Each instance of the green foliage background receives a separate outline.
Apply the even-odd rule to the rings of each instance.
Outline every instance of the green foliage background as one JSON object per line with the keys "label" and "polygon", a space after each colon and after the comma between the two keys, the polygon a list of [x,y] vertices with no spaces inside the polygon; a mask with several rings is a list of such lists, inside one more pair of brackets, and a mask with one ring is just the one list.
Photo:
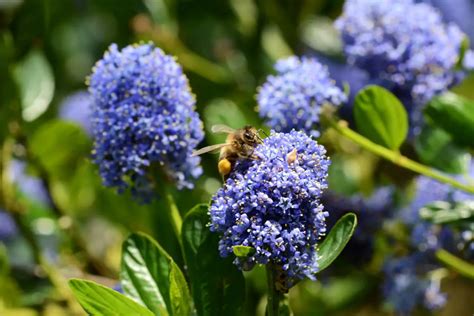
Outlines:
{"label": "green foliage background", "polygon": [[[36,161],[28,166],[28,172],[43,179],[55,202],[52,207],[33,200],[16,188],[9,190],[9,196],[21,201],[28,225],[34,228],[35,237],[50,254],[49,258],[64,276],[90,278],[112,287],[118,278],[122,240],[132,231],[146,232],[158,240],[181,267],[184,261],[171,227],[161,224],[167,221],[162,200],[149,205],[139,205],[128,195],[118,195],[113,190],[102,187],[97,168],[89,161],[92,140],[78,125],[58,119],[59,104],[70,94],[86,88],[85,81],[95,63],[111,43],[116,43],[121,47],[139,41],[153,41],[167,53],[174,55],[183,66],[197,100],[197,108],[205,124],[206,138],[204,145],[222,141],[221,136],[210,134],[210,127],[219,122],[236,128],[247,124],[262,126],[255,110],[256,87],[262,83],[277,58],[316,51],[330,55],[336,61],[342,60],[341,45],[330,21],[338,16],[343,4],[343,0],[275,0],[271,1],[235,0],[141,0],[124,1],[110,0],[13,0],[0,2],[0,136],[4,145],[1,153],[12,152],[14,157]],[[292,291],[290,303],[296,315],[378,315],[387,311],[381,304],[377,271],[380,267],[380,260],[371,263],[366,271],[359,271],[336,260],[336,270],[343,270],[342,277],[332,276],[317,283],[303,282]],[[25,238],[0,249],[0,315],[65,315],[74,311],[34,267],[34,256]],[[409,196],[412,188],[407,185],[414,175],[382,160],[330,132],[321,139],[329,149],[333,162],[330,177],[330,188],[344,194],[359,192],[369,194],[378,183],[391,182],[399,184],[403,195]],[[207,155],[203,157],[204,175],[196,183],[196,189],[179,192],[169,187],[183,215],[198,203],[206,203],[222,183],[216,169],[217,156]],[[244,315],[262,314],[264,306],[265,280],[263,270],[257,269],[247,274],[247,302],[244,308]],[[473,287],[470,281],[453,277],[448,284],[452,294],[444,315],[459,315],[474,308],[473,303],[466,300]],[[471,76],[455,91],[473,99],[474,80]],[[462,171],[468,161],[455,153],[448,167],[454,172]],[[426,163],[441,168],[447,164],[437,165],[429,151],[422,159]],[[432,112],[433,121],[444,114],[435,108]],[[380,259],[386,246],[382,241],[378,247]],[[427,140],[418,146],[425,149],[432,144]],[[12,138],[18,142],[12,149],[7,146]],[[470,156],[469,152],[461,150],[460,154]],[[474,138],[464,137],[467,144]],[[451,146],[449,135],[445,146]],[[398,141],[389,147],[398,148]]]}

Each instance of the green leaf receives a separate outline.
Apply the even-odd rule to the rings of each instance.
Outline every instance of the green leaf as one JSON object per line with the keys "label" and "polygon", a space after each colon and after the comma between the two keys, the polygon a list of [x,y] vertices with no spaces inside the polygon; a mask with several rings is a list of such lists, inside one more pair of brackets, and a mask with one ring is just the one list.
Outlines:
{"label": "green leaf", "polygon": [[233,253],[238,257],[246,257],[254,253],[255,251],[256,250],[252,247],[240,245],[241,246],[233,246]]}
{"label": "green leaf", "polygon": [[451,136],[442,129],[426,125],[415,141],[415,149],[421,161],[426,164],[448,173],[458,174],[467,173],[471,156],[467,150],[454,143]]}
{"label": "green leaf", "polygon": [[474,101],[465,98],[451,92],[448,92],[431,100],[431,102],[425,107],[425,113],[432,122],[437,126],[443,129],[451,135],[454,141],[461,145],[474,147]]}
{"label": "green leaf", "polygon": [[182,231],[182,239],[184,254],[192,287],[192,293],[197,311],[199,316],[206,315],[239,315],[245,298],[245,283],[242,273],[232,263],[232,258],[221,258],[218,252],[218,238],[217,234],[211,233],[208,228],[209,218],[207,211],[209,205],[201,204],[193,208],[184,219]]}
{"label": "green leaf", "polygon": [[54,94],[55,84],[53,74],[51,67],[43,53],[38,50],[32,50],[25,58],[25,59],[14,68],[14,76],[20,90],[22,106],[22,116],[27,121],[33,121],[47,110],[52,100]]}
{"label": "green leaf", "polygon": [[420,209],[419,213],[421,218],[425,220],[429,221],[435,224],[444,224],[456,222],[470,219],[473,220],[474,218],[474,201],[463,201],[455,203],[451,203],[443,201],[438,201],[425,206]]}
{"label": "green leaf", "polygon": [[328,267],[339,255],[349,241],[353,234],[357,223],[357,216],[353,213],[348,213],[341,217],[336,223],[320,245],[318,250],[319,260],[319,271],[321,271]]}
{"label": "green leaf", "polygon": [[471,279],[474,279],[474,265],[459,258],[455,256],[443,249],[439,249],[441,250],[437,250],[435,254],[437,259],[444,264],[462,275]]}
{"label": "green leaf", "polygon": [[56,177],[70,178],[79,165],[83,164],[85,159],[89,158],[91,144],[89,139],[83,130],[77,125],[73,123],[59,120],[52,120],[40,126],[32,136],[29,144],[31,151],[35,158],[39,160],[49,174]]}
{"label": "green leaf", "polygon": [[154,314],[149,310],[123,295],[114,290],[90,281],[75,279],[71,279],[69,284],[76,298],[87,313],[91,315],[105,315],[136,315],[153,316]]}
{"label": "green leaf", "polygon": [[152,239],[144,234],[133,234],[124,242],[122,255],[121,276],[122,286],[126,295],[145,305],[157,315],[180,315],[179,311],[191,311],[190,299],[190,295],[182,272],[165,250]]}
{"label": "green leaf", "polygon": [[170,279],[170,298],[172,306],[172,315],[191,315],[192,311],[191,305],[190,303],[192,300],[186,281],[183,274],[177,265],[173,262],[171,262]]}
{"label": "green leaf", "polygon": [[469,37],[465,35],[462,40],[461,43],[459,50],[459,54],[458,61],[456,65],[457,70],[458,69],[462,69],[463,67],[463,63],[465,56],[466,52],[469,50],[470,46],[470,42]]}
{"label": "green leaf", "polygon": [[395,150],[399,148],[406,138],[408,131],[408,119],[406,111],[401,102],[389,91],[379,86],[371,85],[365,88],[358,93],[355,98],[354,113],[356,125],[359,132],[372,141],[387,148]]}

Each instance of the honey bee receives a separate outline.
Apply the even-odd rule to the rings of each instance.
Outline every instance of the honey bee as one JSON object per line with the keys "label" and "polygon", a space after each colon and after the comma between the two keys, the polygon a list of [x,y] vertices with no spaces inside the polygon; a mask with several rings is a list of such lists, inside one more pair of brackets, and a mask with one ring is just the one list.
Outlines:
{"label": "honey bee", "polygon": [[228,135],[225,143],[208,146],[193,152],[192,156],[197,156],[209,152],[220,150],[220,153],[218,165],[218,170],[225,180],[226,180],[232,169],[238,159],[258,159],[253,154],[255,147],[263,142],[256,128],[251,126],[246,126],[239,129],[234,129],[225,125],[219,124],[221,125],[213,125],[211,131],[214,133],[227,133]]}

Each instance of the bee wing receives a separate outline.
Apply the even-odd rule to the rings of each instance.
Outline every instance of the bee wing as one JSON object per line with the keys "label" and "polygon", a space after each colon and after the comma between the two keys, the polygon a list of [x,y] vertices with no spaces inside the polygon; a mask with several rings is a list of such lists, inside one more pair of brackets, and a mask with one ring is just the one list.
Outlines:
{"label": "bee wing", "polygon": [[229,145],[228,143],[221,143],[223,144],[218,144],[207,146],[193,152],[192,155],[193,157],[196,156],[209,152],[216,150],[221,149],[221,148]]}
{"label": "bee wing", "polygon": [[212,125],[211,131],[214,133],[226,133],[230,134],[231,133],[235,133],[236,130],[226,125],[222,124]]}

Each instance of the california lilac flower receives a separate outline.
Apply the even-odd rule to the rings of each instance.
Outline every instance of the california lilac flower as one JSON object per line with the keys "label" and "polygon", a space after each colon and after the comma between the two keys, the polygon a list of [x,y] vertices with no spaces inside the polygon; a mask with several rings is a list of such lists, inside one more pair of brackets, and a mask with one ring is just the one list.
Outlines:
{"label": "california lilac flower", "polygon": [[210,210],[211,221],[210,230],[223,233],[219,246],[220,255],[224,257],[232,254],[234,246],[241,245],[253,247],[256,252],[245,258],[238,258],[233,262],[242,269],[249,269],[257,263],[262,264],[272,263],[280,266],[287,276],[288,286],[294,281],[307,277],[313,280],[318,269],[316,245],[318,241],[326,232],[326,219],[328,215],[320,201],[321,193],[327,186],[327,173],[330,162],[326,154],[325,148],[302,132],[291,131],[290,133],[279,133],[273,132],[255,150],[255,154],[259,159],[238,161],[228,180],[212,199]]}
{"label": "california lilac flower", "polygon": [[474,2],[471,0],[424,0],[422,1],[432,5],[440,10],[442,14],[445,21],[452,22],[458,25],[469,37],[471,43],[474,42]]}
{"label": "california lilac flower", "polygon": [[337,106],[345,102],[347,98],[341,90],[329,76],[327,68],[321,64],[314,58],[304,57],[300,58],[293,56],[279,61],[274,66],[277,74],[268,77],[266,82],[260,87],[257,98],[260,115],[271,128],[279,132],[288,132],[293,129],[300,130],[310,133],[315,136],[319,136],[315,128],[319,122],[319,116],[322,106],[326,104],[330,104]]}
{"label": "california lilac flower", "polygon": [[91,121],[92,99],[90,95],[87,91],[80,91],[71,95],[64,99],[60,106],[59,117],[63,119],[78,123],[90,136],[92,133],[92,125]]}
{"label": "california lilac flower", "polygon": [[191,157],[192,151],[203,138],[202,123],[195,109],[195,99],[180,65],[170,56],[166,55],[152,44],[134,45],[128,46],[119,52],[117,45],[112,44],[102,59],[97,62],[89,79],[89,90],[93,98],[92,127],[95,140],[93,154],[94,162],[99,165],[101,175],[106,186],[117,187],[121,192],[129,187],[134,195],[145,199],[149,198],[153,184],[147,171],[155,165],[159,165],[161,169],[170,180],[174,181],[179,189],[193,187],[191,179],[199,177],[202,172],[199,157]]}
{"label": "california lilac flower", "polygon": [[41,204],[46,205],[50,205],[50,200],[48,192],[41,179],[40,179],[28,174],[26,169],[27,167],[25,162],[17,159],[13,159],[10,163],[9,170],[9,175],[13,183],[17,186],[21,193],[25,195],[30,199]]}
{"label": "california lilac flower", "polygon": [[339,62],[321,54],[316,54],[318,60],[327,67],[331,78],[335,80],[337,86],[343,89],[348,86],[348,92],[347,101],[339,108],[338,114],[344,119],[353,122],[353,105],[354,99],[357,93],[366,86],[372,83],[367,72],[355,66]]}
{"label": "california lilac flower", "polygon": [[[474,196],[457,190],[446,184],[440,183],[430,178],[419,176],[416,182],[416,191],[411,203],[400,212],[401,219],[411,231],[409,246],[411,252],[409,256],[401,258],[391,258],[386,263],[384,288],[387,301],[391,303],[398,313],[409,313],[417,306],[423,306],[428,309],[440,309],[446,302],[446,295],[440,291],[440,280],[428,279],[428,272],[440,267],[438,262],[434,256],[435,251],[441,248],[467,258],[472,258],[473,254],[472,247],[474,241],[471,234],[466,241],[466,231],[454,230],[453,227],[437,225],[424,221],[419,217],[419,210],[426,205],[438,201],[456,202],[469,199],[474,200]],[[403,296],[409,288],[413,295],[408,298]],[[471,164],[471,173],[474,172]]]}
{"label": "california lilac flower", "polygon": [[386,281],[383,289],[385,297],[399,315],[408,315],[418,306],[423,306],[428,309],[437,309],[445,305],[446,299],[446,295],[440,292],[439,284],[439,280],[431,280],[426,277],[426,272],[434,269],[426,257],[418,253],[408,256],[390,260],[385,265],[384,270]]}
{"label": "california lilac flower", "polygon": [[409,110],[423,105],[434,96],[444,91],[458,80],[458,75],[453,69],[458,61],[460,47],[464,35],[458,27],[451,23],[444,23],[438,11],[430,5],[425,3],[416,3],[412,0],[348,0],[345,4],[343,14],[335,23],[336,28],[341,32],[345,53],[349,62],[367,71],[371,77],[377,79],[380,84],[390,89],[402,100]]}
{"label": "california lilac flower", "polygon": [[14,221],[10,215],[2,210],[0,210],[0,241],[5,241],[16,235],[17,231],[17,228]]}
{"label": "california lilac flower", "polygon": [[357,214],[358,222],[355,232],[342,254],[351,262],[356,264],[369,262],[373,254],[374,242],[374,234],[382,229],[383,221],[392,216],[393,206],[394,202],[393,195],[394,191],[392,187],[381,187],[373,192],[372,196],[366,197],[359,194],[347,197],[341,195],[329,190],[324,193],[321,199],[322,203],[331,214],[328,220],[328,227],[329,229],[335,224],[337,219],[349,212],[354,212]]}

